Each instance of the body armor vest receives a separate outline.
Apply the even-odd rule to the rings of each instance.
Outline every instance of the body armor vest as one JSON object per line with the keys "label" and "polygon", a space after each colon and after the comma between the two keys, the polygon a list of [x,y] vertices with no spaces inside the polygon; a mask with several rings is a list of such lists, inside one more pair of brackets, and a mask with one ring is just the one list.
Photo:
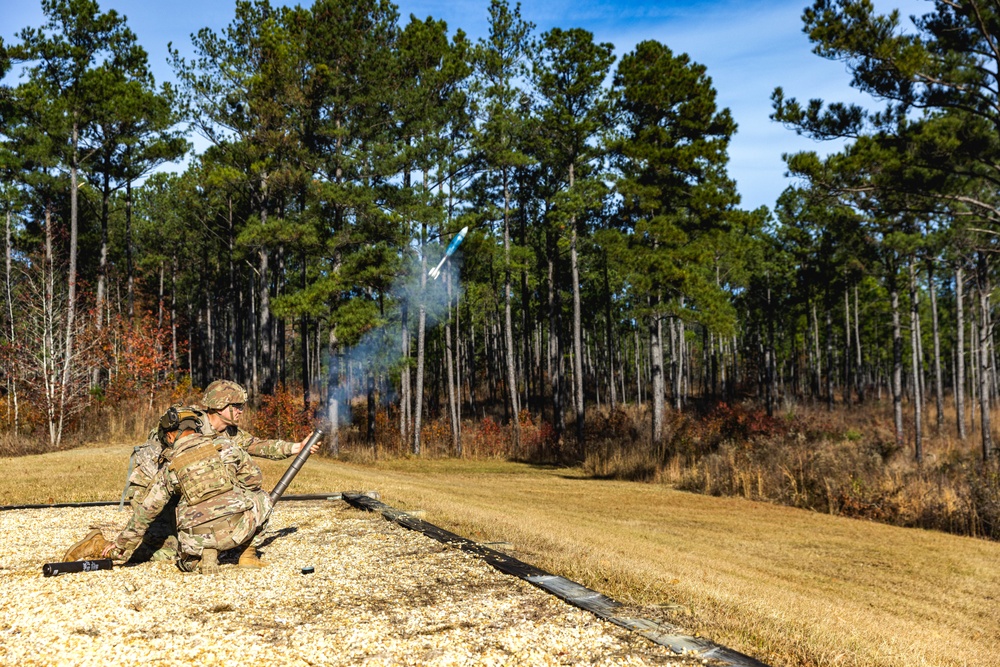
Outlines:
{"label": "body armor vest", "polygon": [[176,443],[168,464],[170,472],[175,475],[183,497],[190,508],[212,499],[234,488],[232,475],[221,458],[220,449],[214,443],[212,438],[203,436],[191,436],[186,438],[182,438]]}

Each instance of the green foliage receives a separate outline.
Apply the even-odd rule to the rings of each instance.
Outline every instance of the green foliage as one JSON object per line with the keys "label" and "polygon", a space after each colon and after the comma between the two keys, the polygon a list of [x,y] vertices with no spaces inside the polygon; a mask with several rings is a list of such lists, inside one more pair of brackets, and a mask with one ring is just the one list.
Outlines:
{"label": "green foliage", "polygon": [[710,264],[717,233],[729,229],[727,213],[737,201],[733,184],[725,174],[726,147],[736,128],[728,110],[716,111],[715,92],[703,66],[691,62],[686,54],[675,56],[667,47],[656,42],[643,42],[621,60],[614,80],[622,116],[622,129],[613,144],[615,162],[621,174],[615,186],[621,197],[620,224],[627,237],[626,252],[616,258],[629,268],[629,280],[640,293],[659,296],[651,311],[658,314],[681,312],[683,299],[695,301],[686,307],[709,311],[725,302],[715,296],[719,287],[714,276],[698,269]]}

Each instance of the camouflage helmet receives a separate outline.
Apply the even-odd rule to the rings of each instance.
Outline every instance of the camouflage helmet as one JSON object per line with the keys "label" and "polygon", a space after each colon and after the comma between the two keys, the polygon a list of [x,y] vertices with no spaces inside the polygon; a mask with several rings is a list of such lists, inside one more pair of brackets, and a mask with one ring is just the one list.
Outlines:
{"label": "camouflage helmet", "polygon": [[213,410],[222,410],[231,404],[241,404],[247,401],[247,393],[243,387],[236,383],[228,380],[215,380],[206,389],[204,394],[203,401],[204,406]]}

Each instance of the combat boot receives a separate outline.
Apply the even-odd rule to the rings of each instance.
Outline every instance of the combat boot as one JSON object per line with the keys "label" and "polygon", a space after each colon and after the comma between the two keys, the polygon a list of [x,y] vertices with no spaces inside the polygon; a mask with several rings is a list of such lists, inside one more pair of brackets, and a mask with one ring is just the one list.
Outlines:
{"label": "combat boot", "polygon": [[67,562],[100,558],[103,550],[109,543],[104,537],[100,529],[94,528],[84,538],[72,546],[65,554],[63,558],[63,562]]}
{"label": "combat boot", "polygon": [[239,557],[238,565],[241,567],[258,568],[266,567],[266,563],[260,560],[257,554],[256,548],[252,544],[248,544]]}
{"label": "combat boot", "polygon": [[177,567],[183,572],[188,573],[192,573],[198,571],[200,559],[183,553],[177,560],[176,563]]}
{"label": "combat boot", "polygon": [[199,570],[201,574],[216,574],[219,572],[220,568],[218,561],[218,551],[215,549],[206,549],[202,552]]}

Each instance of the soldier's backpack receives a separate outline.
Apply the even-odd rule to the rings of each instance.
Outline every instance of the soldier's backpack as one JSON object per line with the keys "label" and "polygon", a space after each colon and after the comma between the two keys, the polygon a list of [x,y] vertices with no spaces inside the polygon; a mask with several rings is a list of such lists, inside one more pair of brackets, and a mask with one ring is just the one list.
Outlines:
{"label": "soldier's backpack", "polygon": [[124,506],[124,502],[134,497],[150,484],[162,462],[163,448],[171,446],[173,442],[185,433],[200,432],[205,419],[205,413],[200,409],[188,406],[171,406],[160,418],[155,429],[151,431],[146,441],[141,445],[134,447],[130,458],[126,480],[119,505],[120,510]]}

